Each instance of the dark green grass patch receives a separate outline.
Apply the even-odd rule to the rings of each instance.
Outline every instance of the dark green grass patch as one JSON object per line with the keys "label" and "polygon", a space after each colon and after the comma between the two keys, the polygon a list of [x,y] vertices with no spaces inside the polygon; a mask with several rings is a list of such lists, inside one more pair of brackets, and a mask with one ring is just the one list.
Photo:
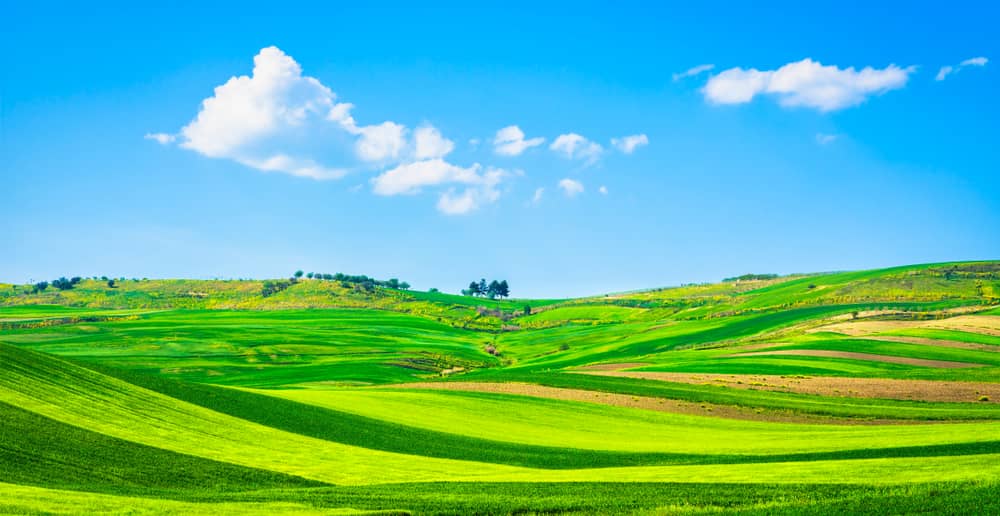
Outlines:
{"label": "dark green grass patch", "polygon": [[108,436],[76,427],[0,402],[0,482],[64,489],[92,491],[119,494],[168,494],[183,491],[215,492],[317,486],[323,483],[275,472],[251,468],[173,452]]}

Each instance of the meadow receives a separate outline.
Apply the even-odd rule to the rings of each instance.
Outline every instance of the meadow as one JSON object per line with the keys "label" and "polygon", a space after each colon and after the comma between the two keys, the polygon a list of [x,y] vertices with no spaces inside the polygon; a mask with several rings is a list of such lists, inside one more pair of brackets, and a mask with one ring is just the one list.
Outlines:
{"label": "meadow", "polygon": [[267,296],[263,280],[124,280],[111,287],[103,280],[85,279],[66,291],[0,284],[0,513],[353,514],[652,514],[732,512],[742,514],[916,513],[999,513],[1000,498],[1000,262],[959,262],[865,271],[754,278],[573,299],[505,300],[383,288],[366,291],[339,282],[303,279]]}

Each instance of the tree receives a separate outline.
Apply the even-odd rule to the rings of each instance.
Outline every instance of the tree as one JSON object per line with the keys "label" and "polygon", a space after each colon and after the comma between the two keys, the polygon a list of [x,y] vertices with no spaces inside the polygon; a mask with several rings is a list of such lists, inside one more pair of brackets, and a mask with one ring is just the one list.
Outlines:
{"label": "tree", "polygon": [[75,285],[79,283],[83,280],[82,279],[81,277],[72,277],[70,280],[71,285]]}
{"label": "tree", "polygon": [[69,280],[64,277],[60,277],[60,278],[52,281],[51,284],[54,287],[60,290],[67,290],[72,289],[74,284]]}
{"label": "tree", "polygon": [[501,280],[498,284],[496,295],[501,298],[505,298],[509,297],[509,286],[506,280]]}
{"label": "tree", "polygon": [[479,295],[483,292],[480,288],[480,282],[472,281],[468,287],[467,291],[463,291],[463,293],[467,292],[467,295],[474,297]]}
{"label": "tree", "polygon": [[436,288],[438,287],[432,287],[428,289],[427,288],[427,293],[430,294],[436,294],[441,291]]}
{"label": "tree", "polygon": [[385,286],[392,289],[398,289],[399,287],[399,280],[396,278],[392,278],[385,282]]}
{"label": "tree", "polygon": [[108,279],[107,282],[107,286],[110,288],[116,288],[115,281],[114,279]]}
{"label": "tree", "polygon": [[407,282],[403,281],[399,283],[399,288],[403,290],[407,290],[412,286]]}
{"label": "tree", "polygon": [[497,280],[492,280],[488,286],[486,290],[487,298],[492,299],[498,297],[499,293],[500,285]]}
{"label": "tree", "polygon": [[309,279],[313,279],[315,275],[313,272],[310,272],[306,274],[306,277]]}
{"label": "tree", "polygon": [[302,270],[298,270],[294,273],[294,277],[297,279],[302,277],[304,273],[303,272]]}
{"label": "tree", "polygon": [[46,281],[40,281],[42,282],[38,282],[33,285],[33,292],[36,293],[46,290],[49,285],[50,284]]}
{"label": "tree", "polygon": [[322,275],[322,278],[325,280],[332,280],[336,277],[332,274],[326,273]]}
{"label": "tree", "polygon": [[488,291],[486,280],[484,278],[479,281],[478,287],[480,295],[485,296],[487,295]]}
{"label": "tree", "polygon": [[532,311],[531,306],[529,305],[525,305],[523,311],[524,315],[526,316],[531,315]]}

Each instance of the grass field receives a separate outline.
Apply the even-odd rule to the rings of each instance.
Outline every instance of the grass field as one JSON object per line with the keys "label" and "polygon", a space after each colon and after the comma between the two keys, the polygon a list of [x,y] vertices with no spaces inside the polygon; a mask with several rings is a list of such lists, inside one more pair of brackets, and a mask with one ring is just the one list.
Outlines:
{"label": "grass field", "polygon": [[575,299],[493,301],[447,294],[384,289],[367,292],[331,281],[301,281],[265,298],[261,281],[130,280],[113,287],[87,279],[70,290],[33,293],[24,285],[0,285],[0,513],[352,514],[375,513],[760,513],[1000,513],[1000,262],[968,262],[706,284]]}

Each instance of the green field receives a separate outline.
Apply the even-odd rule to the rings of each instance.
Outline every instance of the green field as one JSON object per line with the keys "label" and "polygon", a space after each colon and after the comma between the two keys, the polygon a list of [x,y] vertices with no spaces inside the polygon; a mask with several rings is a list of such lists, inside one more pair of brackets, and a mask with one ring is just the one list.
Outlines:
{"label": "green field", "polygon": [[0,513],[352,514],[713,513],[999,513],[1000,499],[1000,262],[962,262],[684,286],[576,299],[502,300],[379,288],[369,292],[331,281],[303,280],[265,298],[260,281],[127,280],[110,289],[104,281],[84,280],[73,288],[32,293],[29,286],[0,284]]}

